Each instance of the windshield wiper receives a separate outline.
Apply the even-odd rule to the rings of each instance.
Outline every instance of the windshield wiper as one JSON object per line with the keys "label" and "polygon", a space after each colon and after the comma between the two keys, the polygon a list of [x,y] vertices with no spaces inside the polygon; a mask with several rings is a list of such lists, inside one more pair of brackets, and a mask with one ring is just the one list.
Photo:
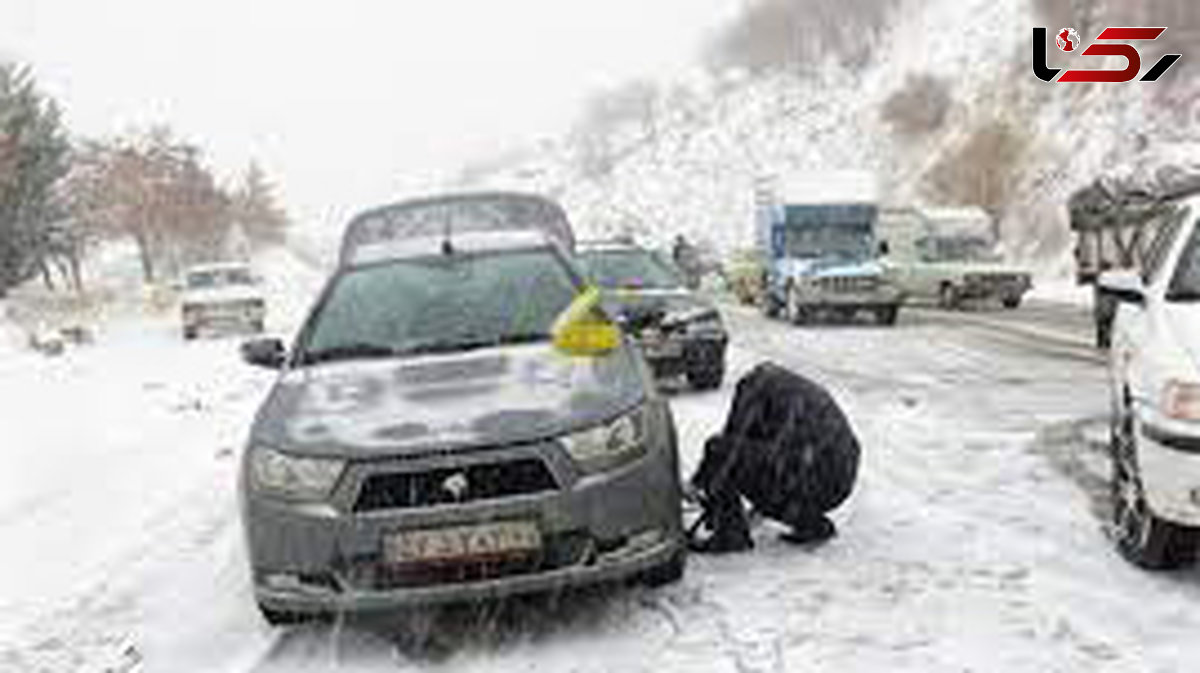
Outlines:
{"label": "windshield wiper", "polygon": [[1176,290],[1178,291],[1168,292],[1165,298],[1167,301],[1176,302],[1195,302],[1200,301],[1200,290]]}
{"label": "windshield wiper", "polygon": [[361,342],[334,346],[317,350],[304,351],[299,359],[302,364],[311,364],[339,360],[377,358],[390,357],[400,353],[396,348],[386,345]]}

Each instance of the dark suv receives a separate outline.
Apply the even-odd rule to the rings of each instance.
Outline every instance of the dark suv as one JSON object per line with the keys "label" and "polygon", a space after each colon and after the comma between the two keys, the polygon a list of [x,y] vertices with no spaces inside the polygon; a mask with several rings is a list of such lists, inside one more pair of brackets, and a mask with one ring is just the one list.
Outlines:
{"label": "dark suv", "polygon": [[715,305],[687,288],[677,269],[654,252],[629,242],[582,242],[577,249],[577,259],[590,281],[601,287],[606,297],[606,305],[638,341],[648,362],[658,377],[684,375],[693,386],[702,389],[720,388],[725,372],[725,354],[728,336]]}

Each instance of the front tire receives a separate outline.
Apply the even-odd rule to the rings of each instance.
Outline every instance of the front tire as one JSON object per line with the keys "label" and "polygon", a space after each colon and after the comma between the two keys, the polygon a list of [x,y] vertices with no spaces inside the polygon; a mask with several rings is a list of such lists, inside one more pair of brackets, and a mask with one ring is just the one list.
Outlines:
{"label": "front tire", "polygon": [[684,576],[686,569],[687,555],[685,550],[679,550],[668,560],[643,572],[640,577],[640,582],[648,587],[655,588],[679,582]]}
{"label": "front tire", "polygon": [[1002,300],[1002,304],[1005,309],[1015,309],[1019,307],[1022,301],[1022,297],[1019,295],[1007,295]]}
{"label": "front tire", "polygon": [[877,323],[881,325],[892,326],[897,322],[899,311],[899,305],[893,305],[889,306],[881,307],[875,309],[875,315]]}
{"label": "front tire", "polygon": [[1166,570],[1178,568],[1194,562],[1197,548],[1196,530],[1167,521],[1155,515],[1147,500],[1137,461],[1136,433],[1131,412],[1126,405],[1115,424],[1112,434],[1112,522],[1117,548],[1121,555],[1136,566],[1150,570]]}
{"label": "front tire", "polygon": [[785,306],[785,313],[788,321],[795,325],[801,325],[809,322],[812,313],[808,307],[801,305],[800,301],[799,294],[794,285],[788,285]]}
{"label": "front tire", "polygon": [[961,301],[961,296],[959,291],[952,283],[945,283],[939,288],[938,306],[944,309],[951,310],[959,308]]}

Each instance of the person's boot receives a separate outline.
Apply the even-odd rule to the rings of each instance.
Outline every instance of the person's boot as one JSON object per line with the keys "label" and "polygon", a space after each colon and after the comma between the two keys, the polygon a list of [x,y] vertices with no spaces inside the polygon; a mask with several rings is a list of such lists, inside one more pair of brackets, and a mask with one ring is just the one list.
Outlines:
{"label": "person's boot", "polygon": [[712,532],[710,536],[701,540],[689,540],[689,550],[699,553],[731,553],[751,550],[754,546],[747,518],[739,502],[735,501],[731,503],[725,503],[721,506],[713,505],[710,511]]}
{"label": "person's boot", "polygon": [[827,516],[821,516],[805,519],[793,524],[791,530],[781,534],[780,539],[791,544],[802,545],[812,545],[827,541],[837,535],[837,529],[834,523]]}

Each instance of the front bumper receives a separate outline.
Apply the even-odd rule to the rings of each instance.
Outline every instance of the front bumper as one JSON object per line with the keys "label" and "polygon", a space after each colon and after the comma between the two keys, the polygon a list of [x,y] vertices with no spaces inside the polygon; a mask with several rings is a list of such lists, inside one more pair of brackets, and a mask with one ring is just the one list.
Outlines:
{"label": "front bumper", "polygon": [[729,338],[724,334],[695,336],[691,335],[669,335],[653,342],[639,341],[639,345],[646,360],[657,378],[676,376],[692,371],[722,368]]}
{"label": "front bumper", "polygon": [[[398,509],[354,511],[362,480],[350,468],[329,503],[317,505],[290,504],[252,494],[242,482],[242,507],[256,596],[263,607],[303,613],[356,612],[500,598],[527,593],[546,592],[633,577],[684,552],[679,481],[673,434],[665,429],[648,440],[658,442],[643,457],[610,472],[593,475],[579,474],[555,443],[541,443],[477,452],[490,461],[543,458],[560,486],[554,490],[487,500]],[[388,564],[383,557],[384,538],[396,532],[483,524],[504,521],[535,522],[545,544],[538,559],[522,566],[503,570],[469,567],[419,577]],[[405,471],[441,466],[461,456],[450,455],[404,461]]]}
{"label": "front bumper", "polygon": [[799,304],[803,307],[819,309],[855,308],[877,308],[897,306],[904,302],[904,294],[898,290],[880,291],[869,292],[809,292],[801,294],[799,298]]}
{"label": "front bumper", "polygon": [[1148,504],[1158,517],[1183,525],[1200,527],[1200,428],[1197,424],[1166,419],[1156,416],[1139,418],[1138,427],[1138,463]]}

